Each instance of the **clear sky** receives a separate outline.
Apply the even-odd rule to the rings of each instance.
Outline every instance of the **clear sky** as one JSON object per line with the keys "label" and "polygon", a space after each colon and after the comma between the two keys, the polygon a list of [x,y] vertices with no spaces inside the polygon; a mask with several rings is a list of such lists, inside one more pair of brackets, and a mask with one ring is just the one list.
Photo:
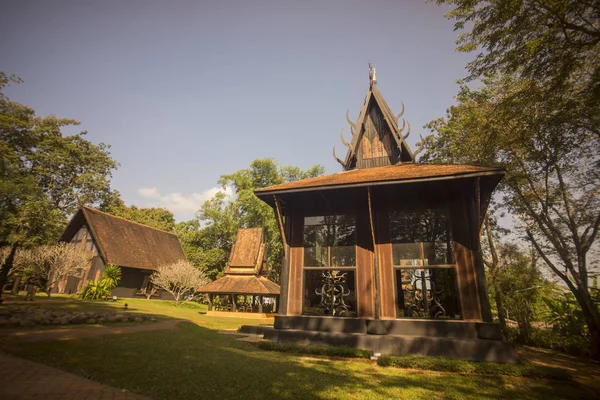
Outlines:
{"label": "clear sky", "polygon": [[121,165],[111,182],[127,203],[142,206],[163,206],[174,212],[179,221],[192,218],[202,202],[215,192],[219,176],[247,167],[254,158],[272,157],[283,164],[308,168],[316,163],[324,165],[328,174],[342,169],[330,155],[334,144],[341,159],[346,154],[338,136],[341,127],[351,139],[345,113],[348,108],[352,119],[356,119],[368,88],[368,61],[375,63],[379,87],[394,113],[400,111],[402,100],[406,107],[405,116],[413,128],[409,143],[413,147],[426,122],[444,115],[458,89],[456,79],[466,76],[465,66],[470,57],[456,52],[453,24],[442,16],[448,10],[420,0],[375,1],[240,1],[3,0],[0,15],[0,71],[19,75],[25,82],[7,89],[8,96],[35,109],[39,115],[53,114],[79,120],[90,141],[111,144],[111,154]]}

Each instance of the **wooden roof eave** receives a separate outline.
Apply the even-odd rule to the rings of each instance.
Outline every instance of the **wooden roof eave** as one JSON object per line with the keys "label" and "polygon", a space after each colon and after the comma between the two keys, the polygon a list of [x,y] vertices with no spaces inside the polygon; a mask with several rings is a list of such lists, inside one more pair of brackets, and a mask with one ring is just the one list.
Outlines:
{"label": "wooden roof eave", "polygon": [[109,263],[106,252],[98,239],[98,236],[93,225],[90,221],[90,218],[88,218],[87,210],[83,206],[81,209],[85,217],[85,219],[87,223],[88,229],[97,248],[100,256],[105,264]]}
{"label": "wooden roof eave", "polygon": [[89,229],[87,229],[98,251],[99,255],[105,264],[108,263],[106,253],[103,248],[94,229],[86,211],[85,206],[81,206],[71,219],[67,225],[64,231],[59,240],[65,242],[72,240],[72,236],[68,238],[65,236],[78,221],[77,220],[82,218],[83,220],[76,230],[75,228],[75,235],[80,228],[84,225]]}
{"label": "wooden roof eave", "polygon": [[349,167],[353,155],[357,154],[357,147],[363,134],[364,130],[364,120],[366,117],[366,113],[370,101],[372,96],[371,90],[369,90],[366,96],[358,118],[355,123],[355,131],[351,141],[351,149],[348,149],[345,161],[346,168]]}
{"label": "wooden roof eave", "polygon": [[383,114],[385,120],[396,142],[398,147],[401,149],[403,154],[405,153],[409,155],[411,159],[407,162],[414,161],[414,155],[411,150],[407,143],[403,139],[400,130],[398,129],[396,117],[387,103],[376,85],[373,85],[373,87],[371,90],[378,105]]}
{"label": "wooden roof eave", "polygon": [[316,191],[321,191],[362,187],[366,187],[390,185],[430,182],[437,181],[474,178],[477,177],[498,176],[498,182],[505,174],[505,170],[493,170],[495,171],[474,172],[451,175],[403,179],[395,179],[384,181],[373,181],[349,183],[305,187],[285,189],[277,189],[266,191],[254,192],[257,197],[271,205],[273,195],[282,195],[292,193]]}

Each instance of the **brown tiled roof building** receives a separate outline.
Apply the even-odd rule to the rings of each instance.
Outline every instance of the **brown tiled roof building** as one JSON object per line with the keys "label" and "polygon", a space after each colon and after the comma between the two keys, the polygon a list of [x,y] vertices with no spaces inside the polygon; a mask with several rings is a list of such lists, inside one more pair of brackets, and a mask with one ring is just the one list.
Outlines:
{"label": "brown tiled roof building", "polygon": [[170,264],[186,259],[177,235],[109,214],[87,206],[82,206],[73,217],[62,235],[59,241],[72,242],[85,242],[88,249],[95,253],[89,269],[84,276],[78,279],[72,278],[58,291],[67,292],[76,292],[89,280],[97,281],[106,264],[114,264],[121,267],[122,277],[118,287],[112,293],[120,297],[132,297],[137,294],[142,295],[150,284],[149,275],[160,266]]}

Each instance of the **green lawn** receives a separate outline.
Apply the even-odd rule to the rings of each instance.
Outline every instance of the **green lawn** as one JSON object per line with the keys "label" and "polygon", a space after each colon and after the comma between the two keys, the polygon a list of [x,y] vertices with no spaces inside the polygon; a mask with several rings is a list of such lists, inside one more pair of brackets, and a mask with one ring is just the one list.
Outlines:
{"label": "green lawn", "polygon": [[[202,304],[192,303],[187,303],[179,307],[175,306],[174,302],[157,300],[133,299],[120,299],[115,302],[111,301],[99,301],[81,300],[72,295],[53,294],[49,299],[44,293],[38,293],[34,302],[21,302],[17,304],[8,304],[7,307],[18,306],[30,306],[93,312],[112,311],[124,311],[134,313],[142,313],[155,315],[157,319],[173,318],[189,320],[210,329],[235,329],[242,325],[255,325],[274,322],[272,319],[252,319],[206,316],[207,306]],[[4,294],[5,299],[9,301],[23,298],[24,296],[13,296]],[[126,310],[124,304],[128,305]]]}
{"label": "green lawn", "polygon": [[[263,399],[267,398],[290,399],[484,399],[541,399],[554,398],[577,399],[598,398],[591,390],[572,383],[511,377],[495,377],[422,371],[378,366],[373,362],[365,360],[343,360],[266,351],[260,350],[255,344],[238,341],[234,336],[218,334],[215,329],[234,327],[247,322],[222,318],[212,318],[199,313],[204,311],[199,307],[179,309],[157,301],[134,300],[129,303],[135,311],[159,314],[165,317],[189,318],[195,323],[182,323],[176,329],[109,336],[93,340],[21,343],[4,348],[8,352],[76,373],[107,384],[143,394],[155,399],[239,399]],[[105,304],[92,305],[82,302],[65,299],[46,303],[71,307],[113,307]]]}

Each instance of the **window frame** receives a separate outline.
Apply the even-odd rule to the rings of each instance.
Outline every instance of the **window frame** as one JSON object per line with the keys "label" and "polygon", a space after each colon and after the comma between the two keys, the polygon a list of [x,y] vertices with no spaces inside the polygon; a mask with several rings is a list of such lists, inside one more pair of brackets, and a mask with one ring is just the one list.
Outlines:
{"label": "window frame", "polygon": [[[441,206],[428,204],[424,207],[408,207],[402,210],[398,209],[390,210],[388,214],[390,238],[390,247],[394,282],[395,318],[405,320],[463,320],[462,300],[458,280],[458,270],[455,249],[455,242],[453,232],[452,219],[448,203]],[[397,265],[394,256],[393,249],[394,241],[392,233],[393,225],[393,213],[416,213],[420,216],[429,211],[441,212],[447,219],[447,228],[446,235],[451,235],[447,243],[452,248],[452,258],[455,263],[442,263],[429,265],[428,259],[426,256],[424,244],[433,242],[414,242],[420,244],[420,251],[419,265]],[[454,317],[444,318],[400,316],[399,301],[401,295],[404,300],[405,291],[402,288],[402,282],[398,282],[398,275],[402,276],[402,272],[398,273],[398,271],[407,270],[414,270],[421,271],[426,270],[442,270],[447,269],[454,270],[454,278],[453,290],[455,291],[456,305],[459,314],[458,318]],[[429,271],[429,277],[431,277],[431,271]]]}
{"label": "window frame", "polygon": [[[303,255],[302,268],[302,284],[301,288],[302,302],[301,315],[316,317],[356,318],[359,314],[357,298],[357,237],[358,237],[356,228],[357,224],[355,213],[345,213],[343,214],[330,214],[306,215],[303,217],[302,242]],[[348,314],[355,314],[353,315],[316,314],[306,313],[307,303],[306,295],[307,285],[307,271],[338,271],[342,273],[346,271],[353,273],[354,288],[349,289],[354,296],[354,310]],[[327,266],[306,266],[305,230],[307,226],[342,225],[351,225],[349,224],[337,224],[337,217],[351,217],[353,222],[353,227],[352,242],[354,265],[342,266],[332,266],[332,248],[337,246],[327,243]],[[306,225],[306,219],[312,217],[334,217],[335,224],[314,224]]]}

